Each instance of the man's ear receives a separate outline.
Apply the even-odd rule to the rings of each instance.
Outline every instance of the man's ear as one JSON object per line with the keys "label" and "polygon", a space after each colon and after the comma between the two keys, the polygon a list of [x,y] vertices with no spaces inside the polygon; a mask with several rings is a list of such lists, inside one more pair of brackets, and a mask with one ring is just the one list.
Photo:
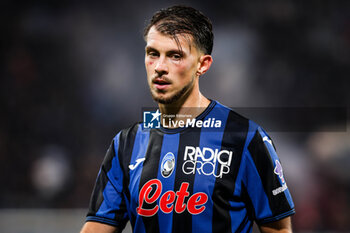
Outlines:
{"label": "man's ear", "polygon": [[199,64],[197,70],[197,75],[202,75],[208,71],[213,61],[212,56],[210,55],[202,55],[199,59]]}

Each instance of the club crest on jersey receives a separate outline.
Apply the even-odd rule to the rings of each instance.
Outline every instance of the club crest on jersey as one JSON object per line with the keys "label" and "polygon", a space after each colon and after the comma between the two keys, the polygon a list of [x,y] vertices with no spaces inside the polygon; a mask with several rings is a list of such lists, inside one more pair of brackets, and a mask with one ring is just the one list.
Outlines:
{"label": "club crest on jersey", "polygon": [[175,165],[175,157],[173,153],[172,152],[168,152],[164,157],[162,160],[161,165],[161,175],[165,178],[169,177],[172,173],[174,169]]}
{"label": "club crest on jersey", "polygon": [[214,149],[206,147],[200,147],[186,146],[184,154],[184,161],[182,169],[185,174],[193,174],[206,175],[208,176],[212,175],[218,178],[222,178],[223,175],[229,173],[233,155],[233,151]]}

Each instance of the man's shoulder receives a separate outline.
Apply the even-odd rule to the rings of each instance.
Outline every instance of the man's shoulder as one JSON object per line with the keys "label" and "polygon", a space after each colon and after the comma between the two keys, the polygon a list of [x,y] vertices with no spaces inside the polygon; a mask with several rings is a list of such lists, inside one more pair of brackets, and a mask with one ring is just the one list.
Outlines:
{"label": "man's shoulder", "polygon": [[114,140],[118,140],[118,141],[122,138],[126,138],[132,135],[136,135],[137,131],[138,131],[143,127],[140,127],[142,123],[140,122],[135,122],[135,123],[131,125],[128,127],[122,129],[118,132],[114,138]]}
{"label": "man's shoulder", "polygon": [[[217,108],[224,112],[226,112],[227,117],[226,124],[226,131],[228,132],[237,133],[242,133],[254,135],[258,132],[262,135],[264,136],[268,136],[264,129],[257,123],[253,120],[245,116],[240,112],[240,108],[236,109],[231,107],[226,106],[217,101],[215,101],[216,105]],[[247,134],[248,138],[249,140],[249,136]]]}
{"label": "man's shoulder", "polygon": [[241,125],[248,126],[250,121],[248,118],[239,113],[240,112],[231,107],[229,107],[215,100],[216,106],[219,110],[220,108],[222,112],[223,111],[227,113],[227,122],[230,123],[230,122],[233,123]]}

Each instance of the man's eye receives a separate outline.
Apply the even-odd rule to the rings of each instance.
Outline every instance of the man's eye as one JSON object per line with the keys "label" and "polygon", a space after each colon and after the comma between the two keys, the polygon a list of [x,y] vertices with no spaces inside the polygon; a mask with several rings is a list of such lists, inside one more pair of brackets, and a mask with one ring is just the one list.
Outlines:
{"label": "man's eye", "polygon": [[155,52],[148,52],[148,55],[152,57],[155,57],[159,55]]}
{"label": "man's eye", "polygon": [[183,57],[179,54],[173,54],[172,57],[173,59],[178,60],[182,58]]}

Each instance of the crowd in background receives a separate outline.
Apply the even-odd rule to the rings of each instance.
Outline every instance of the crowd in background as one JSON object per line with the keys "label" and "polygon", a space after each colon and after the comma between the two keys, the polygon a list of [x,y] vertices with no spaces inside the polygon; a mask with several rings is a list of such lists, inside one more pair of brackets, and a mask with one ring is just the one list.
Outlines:
{"label": "crowd in background", "polygon": [[[0,208],[87,208],[90,196],[99,167],[109,143],[118,131],[142,119],[142,108],[156,106],[149,95],[143,61],[144,57],[144,44],[142,33],[145,22],[157,9],[178,3],[174,0],[167,3],[157,0],[140,2],[136,1],[40,1],[6,0],[0,3],[0,26],[2,34],[0,52],[0,179],[1,185]],[[214,63],[211,69],[200,81],[201,91],[207,96],[233,107],[341,107],[349,114],[350,40],[350,1],[301,1],[283,0],[253,1],[193,0],[186,3],[201,10],[212,19],[215,37],[213,55]],[[299,132],[278,131],[270,133],[276,145],[296,206],[296,214],[293,218],[294,231],[331,231],[350,232],[350,135],[349,116],[314,130]],[[333,130],[338,125],[346,126]]]}

